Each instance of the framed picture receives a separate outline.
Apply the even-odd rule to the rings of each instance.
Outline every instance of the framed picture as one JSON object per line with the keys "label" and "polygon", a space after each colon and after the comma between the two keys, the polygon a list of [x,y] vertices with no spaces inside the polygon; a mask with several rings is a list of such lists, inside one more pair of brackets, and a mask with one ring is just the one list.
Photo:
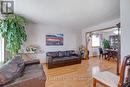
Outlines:
{"label": "framed picture", "polygon": [[51,35],[46,35],[46,45],[49,46],[63,46],[63,39],[64,35],[62,34],[55,34]]}

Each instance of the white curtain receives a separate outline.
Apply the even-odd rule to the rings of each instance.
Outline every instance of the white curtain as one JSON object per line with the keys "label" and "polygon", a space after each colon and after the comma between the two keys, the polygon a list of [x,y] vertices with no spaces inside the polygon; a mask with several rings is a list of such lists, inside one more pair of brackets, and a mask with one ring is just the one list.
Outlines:
{"label": "white curtain", "polygon": [[2,38],[0,38],[0,63],[4,62],[4,39]]}

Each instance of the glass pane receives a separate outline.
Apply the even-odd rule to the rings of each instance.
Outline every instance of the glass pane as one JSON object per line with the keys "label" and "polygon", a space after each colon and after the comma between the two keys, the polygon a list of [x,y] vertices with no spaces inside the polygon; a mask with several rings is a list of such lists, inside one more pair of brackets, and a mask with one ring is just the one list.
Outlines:
{"label": "glass pane", "polygon": [[95,47],[100,46],[100,39],[99,35],[92,35],[92,46]]}

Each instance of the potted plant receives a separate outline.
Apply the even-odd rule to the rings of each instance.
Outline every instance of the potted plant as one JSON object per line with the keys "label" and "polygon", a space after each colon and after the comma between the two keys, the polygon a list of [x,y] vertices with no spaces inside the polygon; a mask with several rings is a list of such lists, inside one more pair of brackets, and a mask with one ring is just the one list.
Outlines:
{"label": "potted plant", "polygon": [[79,51],[82,58],[86,57],[85,56],[85,48],[82,44],[79,48]]}
{"label": "potted plant", "polygon": [[103,41],[103,48],[106,49],[110,49],[110,41],[105,39]]}
{"label": "potted plant", "polygon": [[22,17],[14,14],[10,14],[6,16],[5,19],[1,20],[0,21],[0,35],[5,39],[6,45],[6,49],[10,54],[10,56],[11,58],[16,55],[21,48],[21,47],[26,40],[27,40],[27,36],[25,28],[26,24],[25,19]]}

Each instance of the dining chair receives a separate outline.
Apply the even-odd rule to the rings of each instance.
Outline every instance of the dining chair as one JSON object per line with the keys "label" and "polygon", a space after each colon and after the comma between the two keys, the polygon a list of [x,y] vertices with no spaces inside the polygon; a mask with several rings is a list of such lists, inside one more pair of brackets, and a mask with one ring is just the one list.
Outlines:
{"label": "dining chair", "polygon": [[103,59],[104,55],[106,60],[106,56],[109,54],[101,48],[99,48],[99,57],[100,59],[102,57]]}
{"label": "dining chair", "polygon": [[102,48],[99,48],[99,57],[100,59],[102,55],[103,58],[103,52]]}
{"label": "dining chair", "polygon": [[[125,76],[129,75],[128,74],[126,74],[130,71],[126,70],[127,68],[125,67],[130,67],[130,55],[126,56],[125,56],[121,67],[120,76],[118,76],[110,72],[106,71],[97,73],[93,75],[93,87],[96,87],[96,84],[97,82],[106,87],[130,87],[130,84],[129,86],[130,82],[129,80],[128,82],[128,80]],[[125,71],[129,71],[127,72]]]}

